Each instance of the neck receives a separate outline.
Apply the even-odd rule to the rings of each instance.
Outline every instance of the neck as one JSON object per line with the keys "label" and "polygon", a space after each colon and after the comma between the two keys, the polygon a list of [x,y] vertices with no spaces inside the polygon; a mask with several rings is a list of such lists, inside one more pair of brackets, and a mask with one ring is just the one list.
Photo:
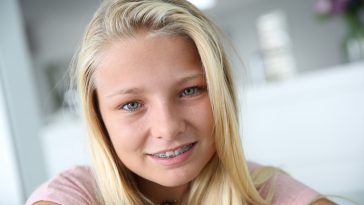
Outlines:
{"label": "neck", "polygon": [[138,177],[137,183],[138,185],[139,190],[149,199],[156,204],[160,204],[167,201],[172,202],[176,202],[175,205],[179,205],[181,202],[187,190],[189,185],[187,184],[175,187],[166,187],[155,183],[145,179]]}

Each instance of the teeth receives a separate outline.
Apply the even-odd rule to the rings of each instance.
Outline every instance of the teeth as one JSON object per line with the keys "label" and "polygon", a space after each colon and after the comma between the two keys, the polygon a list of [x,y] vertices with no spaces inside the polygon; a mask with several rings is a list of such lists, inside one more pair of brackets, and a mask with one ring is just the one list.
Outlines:
{"label": "teeth", "polygon": [[167,152],[166,153],[166,157],[169,157],[167,158],[175,156],[174,152],[170,151],[169,151]]}
{"label": "teeth", "polygon": [[184,153],[190,149],[193,145],[194,144],[188,144],[190,145],[186,145],[177,149],[173,151],[162,152],[160,153],[153,154],[153,156],[160,158],[172,158]]}

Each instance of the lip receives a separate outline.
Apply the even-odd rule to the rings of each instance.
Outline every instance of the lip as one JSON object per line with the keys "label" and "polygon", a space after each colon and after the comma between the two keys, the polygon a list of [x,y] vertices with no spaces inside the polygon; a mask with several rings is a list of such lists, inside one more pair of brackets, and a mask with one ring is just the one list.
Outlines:
{"label": "lip", "polygon": [[152,155],[165,152],[172,151],[173,151],[187,145],[192,144],[193,144],[193,146],[198,142],[189,142],[191,143],[186,143],[179,146],[177,146],[173,148],[162,150],[152,153],[146,155]]}
{"label": "lip", "polygon": [[[186,145],[191,144],[192,144],[192,147],[187,151],[175,157],[169,158],[161,158],[151,155],[153,154],[148,154],[148,157],[157,163],[163,166],[173,167],[174,166],[178,166],[182,164],[188,160],[192,154],[195,149],[197,142],[192,142],[194,143],[188,143],[181,146],[179,146],[173,149],[169,149],[161,151],[162,152],[165,152],[174,150]],[[160,152],[156,152],[159,153],[161,153]]]}

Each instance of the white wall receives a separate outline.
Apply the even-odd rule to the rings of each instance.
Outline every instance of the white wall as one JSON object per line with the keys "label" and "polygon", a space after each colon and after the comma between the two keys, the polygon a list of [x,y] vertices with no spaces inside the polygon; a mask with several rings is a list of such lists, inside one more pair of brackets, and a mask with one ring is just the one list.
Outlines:
{"label": "white wall", "polygon": [[[340,18],[335,18],[322,21],[316,18],[313,10],[314,0],[255,0],[248,3],[241,2],[242,6],[237,6],[221,12],[210,11],[208,12],[230,36],[233,44],[239,52],[243,61],[247,64],[250,58],[255,55],[260,51],[256,23],[258,17],[267,13],[279,9],[287,15],[288,31],[292,41],[293,49],[293,54],[296,60],[298,73],[302,73],[331,67],[338,64],[342,64],[344,60],[342,55],[341,42],[345,35],[345,26]],[[244,75],[241,65],[239,63],[235,68],[238,75]]]}
{"label": "white wall", "polygon": [[[7,126],[12,136],[6,135],[1,137],[11,138],[12,145],[9,138],[5,142],[9,147],[7,153],[10,160],[17,158],[17,171],[23,189],[22,198],[13,200],[25,200],[25,197],[30,194],[35,187],[45,180],[45,170],[42,149],[40,145],[39,130],[40,132],[40,123],[39,108],[37,102],[33,72],[30,57],[27,46],[22,18],[18,2],[13,0],[2,0],[0,3],[0,23],[1,27],[0,36],[0,57],[1,63],[0,67],[1,71],[2,94],[1,99],[6,106],[7,112]],[[9,171],[16,168],[9,164],[10,167],[6,166],[0,168]],[[12,146],[14,146],[15,156],[9,156],[12,151]],[[0,186],[12,186],[1,182]],[[0,109],[6,109],[2,106]]]}
{"label": "white wall", "polygon": [[57,82],[51,82],[48,78],[49,66],[59,66],[58,69],[63,73],[68,69],[71,59],[77,48],[86,26],[100,2],[99,0],[81,0],[69,1],[47,0],[34,0],[30,1],[22,1],[21,6],[23,11],[25,24],[27,28],[28,39],[30,45],[33,63],[33,70],[37,80],[38,98],[43,100],[38,102],[42,108],[41,113],[45,124],[50,115],[56,111],[58,105],[54,98],[54,91],[67,82],[60,75]]}
{"label": "white wall", "polygon": [[[12,140],[12,136],[10,131],[8,121],[9,119],[7,113],[4,96],[2,85],[1,72],[0,74],[0,168],[0,204],[14,205],[18,205],[22,204],[22,200],[23,196],[21,184],[20,179],[20,175],[19,171],[16,157],[16,153],[14,149],[14,145]],[[2,62],[0,57],[0,71],[2,70]]]}

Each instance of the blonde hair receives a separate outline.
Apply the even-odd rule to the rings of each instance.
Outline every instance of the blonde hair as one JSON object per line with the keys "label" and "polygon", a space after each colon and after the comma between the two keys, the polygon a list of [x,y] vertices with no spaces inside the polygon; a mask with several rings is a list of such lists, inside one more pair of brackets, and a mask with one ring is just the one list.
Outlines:
{"label": "blonde hair", "polygon": [[203,204],[231,204],[235,205],[260,204],[268,204],[269,200],[261,197],[258,188],[268,180],[270,174],[259,174],[252,177],[249,172],[240,141],[236,99],[230,67],[219,36],[219,30],[206,16],[191,4],[183,0],[105,0],[95,14],[86,31],[76,61],[76,70],[78,78],[78,87],[84,112],[90,135],[90,143],[95,174],[99,192],[99,204],[116,205],[137,205],[151,203],[138,189],[133,178],[133,174],[127,169],[119,159],[113,147],[99,112],[94,79],[94,73],[99,61],[99,54],[107,45],[111,44],[116,40],[135,36],[140,31],[188,37],[194,43],[200,56],[206,78],[214,120],[214,133],[216,148],[216,153],[199,175],[191,182],[190,190],[183,201],[184,204],[198,205]]}

